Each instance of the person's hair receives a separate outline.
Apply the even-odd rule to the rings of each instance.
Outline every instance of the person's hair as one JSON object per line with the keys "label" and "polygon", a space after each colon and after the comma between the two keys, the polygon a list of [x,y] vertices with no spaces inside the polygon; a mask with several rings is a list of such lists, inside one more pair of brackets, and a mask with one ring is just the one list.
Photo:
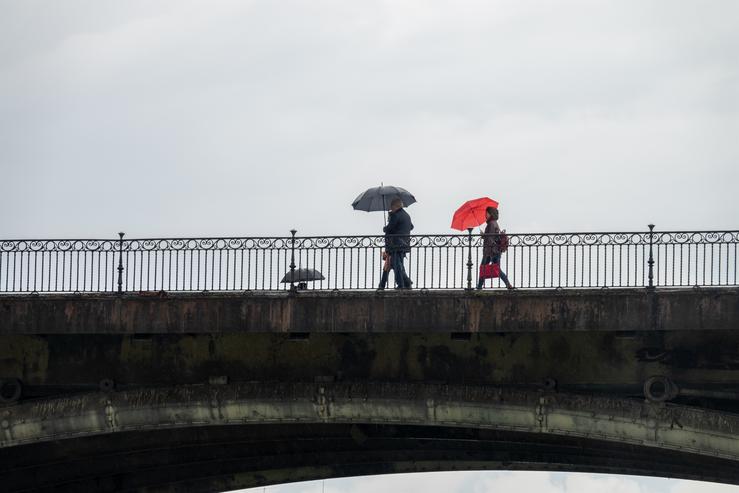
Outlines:
{"label": "person's hair", "polygon": [[499,216],[499,212],[497,208],[491,206],[486,208],[486,212],[490,214],[490,215],[494,220],[498,220]]}
{"label": "person's hair", "polygon": [[392,199],[391,203],[391,207],[403,207],[403,203],[401,199],[399,197],[395,197],[397,198]]}

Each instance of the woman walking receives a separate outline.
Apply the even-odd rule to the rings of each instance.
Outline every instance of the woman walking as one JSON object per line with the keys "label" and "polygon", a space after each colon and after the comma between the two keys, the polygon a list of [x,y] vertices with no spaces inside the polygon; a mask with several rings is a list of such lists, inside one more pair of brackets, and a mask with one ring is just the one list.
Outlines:
{"label": "woman walking", "polygon": [[[497,208],[491,207],[486,207],[486,217],[487,223],[483,235],[483,258],[481,264],[483,266],[490,263],[499,265],[502,253],[500,240],[501,238],[501,231],[498,224],[499,213]],[[500,279],[503,281],[508,289],[515,289],[509,281],[504,271],[500,268],[499,275]],[[482,289],[485,279],[481,277],[478,281],[477,290]]]}

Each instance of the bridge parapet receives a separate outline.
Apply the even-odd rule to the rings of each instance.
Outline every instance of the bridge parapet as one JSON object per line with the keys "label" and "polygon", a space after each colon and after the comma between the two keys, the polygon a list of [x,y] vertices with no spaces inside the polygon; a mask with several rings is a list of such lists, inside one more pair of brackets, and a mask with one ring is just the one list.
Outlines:
{"label": "bridge parapet", "polygon": [[659,331],[694,330],[731,330],[739,327],[739,288],[672,289],[637,289],[489,291],[477,292],[455,291],[412,291],[368,292],[334,291],[224,293],[167,293],[51,295],[7,295],[0,298],[0,334],[159,334],[256,332],[355,333],[408,332],[470,332],[607,331],[620,332],[654,330]]}

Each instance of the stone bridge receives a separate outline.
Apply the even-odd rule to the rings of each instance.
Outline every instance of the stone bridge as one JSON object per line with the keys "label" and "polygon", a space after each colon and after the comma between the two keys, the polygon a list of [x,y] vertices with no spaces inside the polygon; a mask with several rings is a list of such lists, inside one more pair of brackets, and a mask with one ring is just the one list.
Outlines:
{"label": "stone bridge", "polygon": [[215,491],[329,477],[412,471],[502,469],[569,470],[664,476],[739,484],[739,291],[736,287],[686,289],[588,289],[500,291],[392,291],[384,292],[320,291],[228,293],[171,293],[2,295],[0,303],[0,491]]}

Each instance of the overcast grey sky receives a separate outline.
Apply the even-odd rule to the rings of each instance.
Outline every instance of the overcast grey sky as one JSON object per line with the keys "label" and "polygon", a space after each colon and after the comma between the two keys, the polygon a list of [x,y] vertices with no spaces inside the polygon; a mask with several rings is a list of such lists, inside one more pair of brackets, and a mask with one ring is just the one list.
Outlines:
{"label": "overcast grey sky", "polygon": [[693,1],[589,0],[535,1],[223,1],[0,0],[0,237],[107,237],[122,229],[131,236],[278,235],[296,226],[302,234],[375,233],[383,221],[379,215],[355,212],[348,206],[359,192],[382,181],[408,188],[419,201],[409,209],[419,232],[448,232],[452,212],[466,199],[487,195],[501,201],[501,224],[510,231],[633,230],[653,221],[662,229],[737,228],[739,135],[739,2],[732,0]]}
{"label": "overcast grey sky", "polygon": [[514,472],[494,471],[492,472],[446,472],[360,477],[308,482],[249,489],[239,491],[245,493],[374,493],[382,492],[419,493],[739,493],[739,487],[728,485],[643,477],[633,477],[596,474],[533,472],[521,471]]}

